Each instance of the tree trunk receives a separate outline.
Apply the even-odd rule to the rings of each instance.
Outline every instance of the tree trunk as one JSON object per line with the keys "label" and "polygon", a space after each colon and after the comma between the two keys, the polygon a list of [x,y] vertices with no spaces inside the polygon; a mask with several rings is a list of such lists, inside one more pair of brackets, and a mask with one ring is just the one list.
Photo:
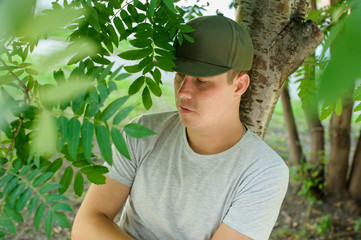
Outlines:
{"label": "tree trunk", "polygon": [[253,41],[255,52],[254,60],[252,69],[250,73],[251,81],[250,87],[242,97],[240,108],[240,118],[245,123],[257,134],[263,138],[282,89],[283,84],[289,75],[295,71],[302,63],[306,57],[310,55],[323,39],[324,35],[318,28],[316,24],[310,21],[304,21],[309,5],[306,0],[296,0],[280,1],[272,0],[268,1],[256,0],[236,0],[235,4],[236,10],[236,21],[243,25],[249,32]]}
{"label": "tree trunk", "polygon": [[360,134],[355,152],[352,164],[349,185],[349,191],[352,197],[361,202],[361,132],[360,130]]}
{"label": "tree trunk", "polygon": [[328,167],[328,171],[326,185],[327,194],[339,198],[344,197],[344,195],[347,189],[346,189],[349,153],[350,149],[350,141],[351,119],[353,108],[352,94],[348,93],[344,95],[342,102],[342,114],[339,116],[333,113],[331,120],[330,127],[331,149],[330,157],[330,161]]}
{"label": "tree trunk", "polygon": [[282,105],[283,109],[283,113],[287,130],[289,136],[291,153],[292,155],[293,165],[299,165],[304,158],[299,138],[296,124],[292,109],[291,101],[289,93],[288,87],[284,87],[284,88],[281,94]]}
{"label": "tree trunk", "polygon": [[317,105],[310,105],[310,106],[304,109],[305,114],[306,116],[308,127],[311,137],[311,154],[310,161],[312,165],[318,166],[323,165],[324,154],[325,150],[324,148],[325,144],[324,137],[324,128],[320,120],[319,121]]}

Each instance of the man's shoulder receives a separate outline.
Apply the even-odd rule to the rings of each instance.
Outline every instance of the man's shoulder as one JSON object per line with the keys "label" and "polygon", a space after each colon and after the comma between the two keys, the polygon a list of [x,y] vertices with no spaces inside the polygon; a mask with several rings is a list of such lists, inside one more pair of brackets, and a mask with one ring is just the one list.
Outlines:
{"label": "man's shoulder", "polygon": [[131,121],[131,123],[136,123],[146,127],[150,129],[154,132],[157,134],[151,136],[150,138],[158,138],[160,134],[171,130],[172,129],[176,128],[180,123],[179,122],[179,116],[177,111],[170,111],[168,112],[153,113],[145,114],[141,115]]}
{"label": "man's shoulder", "polygon": [[178,119],[178,115],[177,111],[170,111],[166,112],[154,113],[143,114],[134,119],[132,122],[137,123],[150,128],[153,127],[158,128],[164,124],[165,123],[171,121],[177,121]]}
{"label": "man's shoulder", "polygon": [[262,139],[256,134],[250,130],[249,130],[244,144],[246,149],[246,152],[248,156],[252,156],[253,160],[254,163],[254,161],[264,166],[276,166],[288,169],[284,161],[280,155],[273,149]]}

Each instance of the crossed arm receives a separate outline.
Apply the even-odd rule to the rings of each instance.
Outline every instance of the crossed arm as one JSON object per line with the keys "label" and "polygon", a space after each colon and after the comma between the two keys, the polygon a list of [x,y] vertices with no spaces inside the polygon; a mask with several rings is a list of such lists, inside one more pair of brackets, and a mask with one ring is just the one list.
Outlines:
{"label": "crossed arm", "polygon": [[[118,227],[113,221],[115,217],[125,202],[130,192],[130,187],[116,181],[111,178],[107,177],[105,185],[91,185],[91,186],[74,220],[72,231],[72,239],[75,240],[109,239],[114,240],[126,240],[134,239]],[[223,223],[222,223],[213,236],[211,240],[249,240],[252,239],[240,233]]]}

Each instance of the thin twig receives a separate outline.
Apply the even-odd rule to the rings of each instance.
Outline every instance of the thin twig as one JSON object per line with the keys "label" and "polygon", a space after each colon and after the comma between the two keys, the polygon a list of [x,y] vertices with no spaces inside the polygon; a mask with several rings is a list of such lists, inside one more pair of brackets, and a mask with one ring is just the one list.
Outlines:
{"label": "thin twig", "polygon": [[28,101],[28,104],[30,104],[30,97],[28,91],[29,93],[29,89],[27,87],[18,77],[5,62],[4,60],[0,58],[1,63],[2,63],[12,76],[17,80],[24,90],[25,92],[25,97]]}
{"label": "thin twig", "polygon": [[322,32],[337,20],[347,11],[351,8],[350,7],[346,7],[348,8],[344,9],[344,11],[343,11],[337,16],[336,20],[331,21],[329,24],[322,29]]}
{"label": "thin twig", "polygon": [[15,133],[9,146],[6,153],[5,158],[6,160],[14,144],[16,138],[19,133],[19,132],[21,128],[21,126],[23,122],[23,113],[22,116],[19,122],[19,124]]}
{"label": "thin twig", "polygon": [[[125,9],[125,7],[129,5],[131,3],[132,3],[132,2],[128,2],[127,1],[123,7],[122,7],[114,14],[110,20],[113,20],[116,16],[117,15],[118,15],[121,10]],[[133,0],[133,3],[135,2]]]}

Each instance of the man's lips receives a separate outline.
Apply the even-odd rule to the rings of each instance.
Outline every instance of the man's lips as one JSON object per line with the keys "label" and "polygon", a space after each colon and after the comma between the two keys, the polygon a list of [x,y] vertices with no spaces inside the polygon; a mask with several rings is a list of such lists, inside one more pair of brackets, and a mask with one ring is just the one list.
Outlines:
{"label": "man's lips", "polygon": [[186,107],[180,106],[179,105],[179,110],[183,113],[190,113],[194,111]]}

